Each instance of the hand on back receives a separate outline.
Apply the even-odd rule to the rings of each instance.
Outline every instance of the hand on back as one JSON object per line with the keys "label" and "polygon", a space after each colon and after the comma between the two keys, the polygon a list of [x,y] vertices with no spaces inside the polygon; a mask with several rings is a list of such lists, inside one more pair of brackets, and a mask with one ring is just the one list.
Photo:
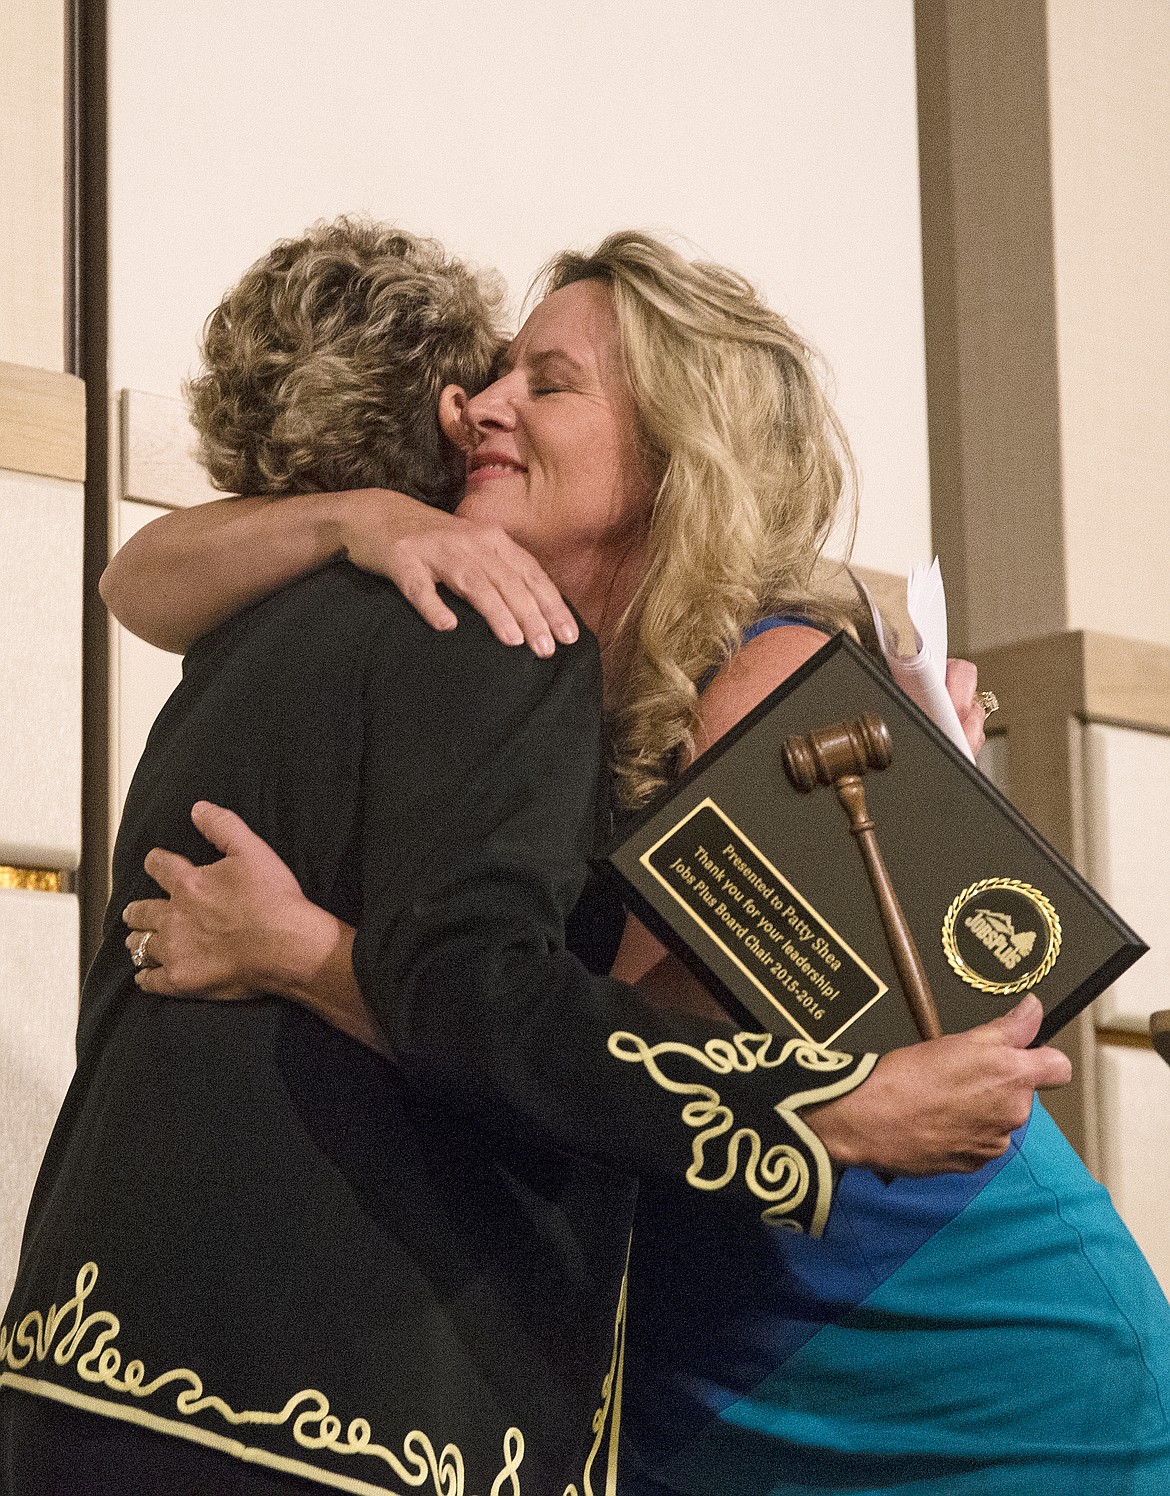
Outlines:
{"label": "hand on back", "polygon": [[448,513],[382,489],[343,495],[338,524],[344,554],[355,566],[390,579],[427,623],[437,630],[453,630],[458,619],[438,594],[437,585],[442,584],[479,611],[502,644],[527,644],[538,656],[552,655],[556,642],[574,643],[579,633],[572,613],[539,563],[498,526]]}
{"label": "hand on back", "polygon": [[155,848],[146,856],[145,868],[167,897],[131,902],[122,915],[131,932],[125,944],[133,950],[143,932],[151,931],[146,950],[150,965],[134,978],[141,989],[165,996],[201,995],[231,1000],[264,991],[281,992],[294,974],[292,968],[313,964],[315,945],[329,939],[328,916],[305,898],[293,873],[273,850],[232,811],[200,801],[191,811],[196,829],[224,855],[219,860],[199,867],[179,854]]}
{"label": "hand on back", "polygon": [[527,644],[540,656],[552,654],[556,642],[571,643],[578,637],[575,618],[538,562],[497,526],[446,512],[389,489],[365,489],[336,493],[300,494],[282,498],[230,498],[171,511],[139,529],[119,550],[100,579],[101,596],[116,618],[134,634],[162,649],[184,654],[196,640],[244,608],[341,557],[396,584],[430,626],[449,631],[458,620],[436,590],[442,583],[481,613],[502,643]]}

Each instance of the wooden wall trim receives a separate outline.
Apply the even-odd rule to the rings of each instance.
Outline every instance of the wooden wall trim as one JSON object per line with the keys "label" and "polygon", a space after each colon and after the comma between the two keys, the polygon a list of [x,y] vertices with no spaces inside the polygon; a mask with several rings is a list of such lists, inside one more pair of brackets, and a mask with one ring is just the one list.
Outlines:
{"label": "wooden wall trim", "polygon": [[1076,630],[1006,645],[976,654],[982,683],[996,692],[1002,712],[994,721],[995,730],[1011,733],[1014,726],[1041,718],[1048,720],[1068,717],[1170,734],[1170,646],[1092,631]]}
{"label": "wooden wall trim", "polygon": [[188,419],[186,403],[182,400],[128,389],[121,392],[120,405],[121,498],[170,508],[187,507],[225,496],[212,486],[194,454],[197,437]]}
{"label": "wooden wall trim", "polygon": [[83,482],[85,478],[85,385],[73,375],[0,361],[0,469]]}
{"label": "wooden wall trim", "polygon": [[1170,734],[1170,647],[1097,632],[1083,632],[1084,705],[1081,713],[1087,720],[1110,723]]}

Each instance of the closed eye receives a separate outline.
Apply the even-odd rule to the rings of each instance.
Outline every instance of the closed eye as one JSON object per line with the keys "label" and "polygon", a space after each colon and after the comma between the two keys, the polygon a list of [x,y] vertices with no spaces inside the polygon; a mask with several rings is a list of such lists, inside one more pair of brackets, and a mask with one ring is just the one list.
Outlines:
{"label": "closed eye", "polygon": [[550,349],[535,354],[528,363],[527,375],[530,394],[539,397],[569,392],[579,387],[583,377],[583,372],[577,362],[560,349]]}

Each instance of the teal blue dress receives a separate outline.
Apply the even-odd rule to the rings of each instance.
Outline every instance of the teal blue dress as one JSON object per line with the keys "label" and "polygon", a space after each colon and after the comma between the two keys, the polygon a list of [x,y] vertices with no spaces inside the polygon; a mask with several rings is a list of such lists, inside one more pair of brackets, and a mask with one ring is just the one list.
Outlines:
{"label": "teal blue dress", "polygon": [[883,1182],[866,1170],[845,1171],[821,1240],[707,1219],[660,1192],[646,1195],[638,1214],[631,1268],[623,1442],[625,1496],[807,1496],[811,1493],[935,1493],[945,1496],[1166,1496],[1170,1491],[1170,1306],[1109,1200],[1038,1102],[1005,1156],[975,1174]]}
{"label": "teal blue dress", "polygon": [[867,1170],[845,1170],[821,1240],[723,1218],[665,1186],[644,1186],[636,1220],[630,1270],[623,1424],[622,1496],[877,1496],[1167,1496],[1170,1491],[1170,1305],[1109,1200],[1038,1102],[1006,1153],[977,1173],[885,1182]]}

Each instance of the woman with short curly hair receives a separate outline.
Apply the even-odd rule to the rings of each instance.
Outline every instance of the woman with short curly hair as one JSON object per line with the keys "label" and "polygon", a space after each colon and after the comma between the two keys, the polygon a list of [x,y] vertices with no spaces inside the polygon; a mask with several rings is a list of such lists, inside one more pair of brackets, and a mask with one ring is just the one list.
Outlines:
{"label": "woman with short curly hair", "polygon": [[344,216],[277,244],[246,271],[204,323],[201,373],[186,386],[191,419],[200,436],[198,456],[214,486],[232,494],[280,495],[392,486],[419,500],[452,508],[463,490],[463,463],[439,430],[437,411],[441,388],[454,382],[474,392],[486,384],[503,343],[503,285],[493,273],[476,272],[447,253],[438,242],[354,216]]}
{"label": "woman with short curly hair", "polygon": [[[545,660],[501,648],[467,607],[454,637],[427,629],[394,588],[340,560],[230,616],[188,651],[181,681],[157,719],[128,792],[113,858],[113,894],[80,1007],[76,1069],[33,1195],[12,1299],[0,1325],[0,1490],[7,1496],[180,1496],[325,1488],[530,1493],[584,1490],[615,1462],[623,1279],[638,1171],[694,1175],[692,1124],[671,1088],[611,1047],[619,1031],[672,1049],[666,1065],[736,1118],[734,1157],[688,1188],[717,1188],[720,1200],[816,1230],[831,1186],[828,1152],[783,1104],[847,1097],[874,1061],[749,1039],[728,1068],[726,1037],[577,962],[563,948],[565,918],[582,881],[599,808],[601,671],[592,639]],[[305,444],[321,369],[334,371],[326,428],[393,402],[426,335],[437,381],[461,371],[478,385],[493,342],[492,310],[464,271],[416,240],[341,224],[281,247],[212,318],[209,371],[231,409],[198,416],[220,466],[264,474],[274,493],[202,510],[221,590],[241,574],[291,582],[298,548],[327,536],[336,517],[297,487],[321,479]],[[175,1002],[146,983],[166,976],[167,936],[147,927],[126,948],[120,928],[175,863],[154,844],[165,841],[194,876],[219,817],[231,806],[271,842],[260,887],[321,917],[300,1003],[282,1001],[271,978],[214,992],[237,1003]],[[570,418],[568,462],[545,473],[506,455],[469,475],[478,494],[525,471],[544,498],[574,497],[549,511],[550,563],[571,550],[586,614],[603,622],[614,536],[648,496],[611,337],[592,366],[587,444]],[[473,532],[480,575],[508,588],[506,557],[529,596],[544,574],[498,527],[465,525],[425,504],[371,490],[338,504],[367,514],[370,498],[428,533]],[[476,343],[462,371],[441,358],[465,336],[461,311],[448,339],[435,336],[454,302],[471,307]],[[457,406],[482,398],[448,382],[440,399],[447,430],[463,424]],[[392,461],[401,438],[379,426],[372,462]],[[554,293],[548,306],[601,299],[591,284]],[[378,1020],[355,998],[357,972],[380,1003]],[[295,917],[283,950],[301,961],[304,929]],[[245,895],[237,933],[253,922]]]}

